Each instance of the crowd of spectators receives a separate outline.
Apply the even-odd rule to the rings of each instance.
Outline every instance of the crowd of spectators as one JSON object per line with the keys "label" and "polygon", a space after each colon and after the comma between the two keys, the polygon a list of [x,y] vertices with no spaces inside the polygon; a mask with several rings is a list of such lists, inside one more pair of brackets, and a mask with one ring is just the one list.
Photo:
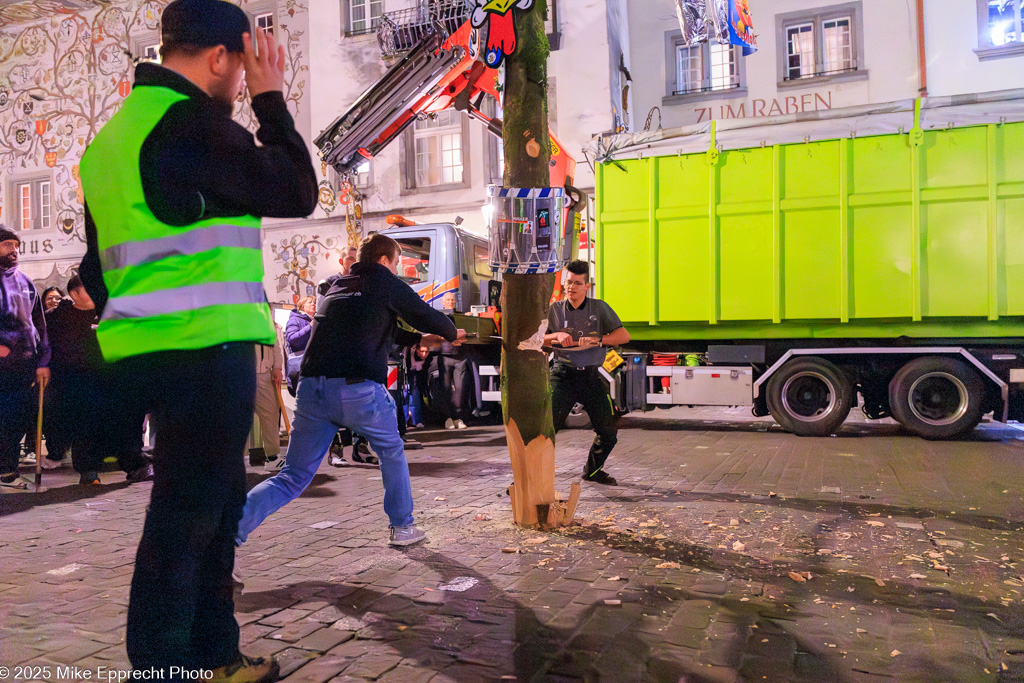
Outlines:
{"label": "crowd of spectators", "polygon": [[[0,370],[3,380],[0,399],[0,484],[9,489],[26,489],[26,483],[18,477],[18,465],[33,465],[39,456],[42,468],[50,470],[71,465],[84,485],[100,484],[100,472],[114,460],[130,482],[144,481],[153,475],[144,440],[147,410],[132,390],[131,379],[103,360],[96,334],[98,320],[95,306],[77,274],[68,281],[66,294],[58,287],[48,287],[40,294],[32,281],[17,268],[20,243],[16,234],[4,229],[0,235]],[[434,350],[423,345],[403,349],[395,346],[389,354],[389,390],[395,402],[400,434],[408,450],[422,447],[406,433],[408,427],[443,426],[447,429],[466,429],[466,421],[476,414],[477,372],[472,360],[465,359],[457,346],[446,342]],[[277,460],[280,454],[281,392],[283,383],[294,393],[304,351],[310,341],[318,299],[309,295],[298,301],[274,347],[257,345],[257,382],[256,415],[249,445],[250,464],[260,465]],[[365,439],[342,428],[332,442],[330,464],[346,467],[345,448],[351,448],[351,461],[378,465],[378,457]],[[44,447],[39,454],[35,438],[39,386],[43,386]],[[342,260],[344,275],[355,261],[354,248]]]}

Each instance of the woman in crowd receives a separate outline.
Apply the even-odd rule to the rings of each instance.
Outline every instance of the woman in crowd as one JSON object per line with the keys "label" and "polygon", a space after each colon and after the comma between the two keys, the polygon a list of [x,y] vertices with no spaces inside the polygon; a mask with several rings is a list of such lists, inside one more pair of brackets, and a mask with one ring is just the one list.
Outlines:
{"label": "woman in crowd", "polygon": [[57,307],[64,298],[62,291],[57,287],[48,287],[43,294],[43,299],[45,312],[49,312]]}

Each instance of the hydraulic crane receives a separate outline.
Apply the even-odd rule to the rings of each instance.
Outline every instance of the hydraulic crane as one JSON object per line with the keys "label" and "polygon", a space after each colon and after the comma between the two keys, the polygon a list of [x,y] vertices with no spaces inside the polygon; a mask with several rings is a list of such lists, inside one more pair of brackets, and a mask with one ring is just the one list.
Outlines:
{"label": "hydraulic crane", "polygon": [[[373,158],[417,118],[434,115],[450,108],[461,111],[484,124],[491,133],[501,138],[503,122],[482,112],[481,105],[488,94],[499,100],[498,73],[479,59],[478,33],[461,12],[433,15],[427,21],[401,26],[386,17],[377,33],[383,55],[395,58],[383,76],[362,94],[350,107],[314,140],[323,161],[331,165],[343,177],[352,175],[365,160]],[[580,193],[571,186],[577,164],[551,131],[551,187],[565,187],[580,199]]]}

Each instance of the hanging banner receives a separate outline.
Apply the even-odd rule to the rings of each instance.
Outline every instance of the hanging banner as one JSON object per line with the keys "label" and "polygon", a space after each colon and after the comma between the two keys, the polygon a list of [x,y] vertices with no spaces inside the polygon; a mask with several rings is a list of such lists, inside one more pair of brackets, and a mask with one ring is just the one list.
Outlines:
{"label": "hanging banner", "polygon": [[749,7],[749,0],[729,0],[728,26],[730,37],[730,43],[741,47],[744,56],[748,56],[757,51],[756,36],[753,29],[753,22]]}

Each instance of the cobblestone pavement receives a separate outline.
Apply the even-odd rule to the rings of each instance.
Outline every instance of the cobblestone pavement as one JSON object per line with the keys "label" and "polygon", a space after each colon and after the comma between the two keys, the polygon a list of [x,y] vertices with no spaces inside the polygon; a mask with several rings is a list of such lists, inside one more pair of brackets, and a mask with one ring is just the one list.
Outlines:
{"label": "cobblestone pavement", "polygon": [[[672,410],[626,416],[609,468],[621,486],[585,485],[577,516],[580,526],[551,534],[512,528],[505,489],[512,478],[500,426],[419,433],[426,447],[409,455],[419,521],[430,542],[404,550],[387,548],[380,474],[374,467],[322,468],[307,494],[267,520],[238,553],[247,586],[235,598],[246,653],[277,656],[288,681],[473,681],[483,680],[734,681],[949,681],[1024,680],[1024,485],[1024,430],[986,424],[968,441],[941,444],[910,437],[891,424],[851,424],[838,439],[802,439],[783,433],[769,420],[751,420],[742,410]],[[121,473],[103,474],[103,487],[79,488],[76,475],[64,470],[44,475],[50,491],[0,496],[0,665],[127,667],[123,638],[129,581],[150,484],[127,486]],[[558,486],[565,491],[581,470],[591,433],[570,430],[559,436]],[[250,484],[268,475],[252,468]]]}

